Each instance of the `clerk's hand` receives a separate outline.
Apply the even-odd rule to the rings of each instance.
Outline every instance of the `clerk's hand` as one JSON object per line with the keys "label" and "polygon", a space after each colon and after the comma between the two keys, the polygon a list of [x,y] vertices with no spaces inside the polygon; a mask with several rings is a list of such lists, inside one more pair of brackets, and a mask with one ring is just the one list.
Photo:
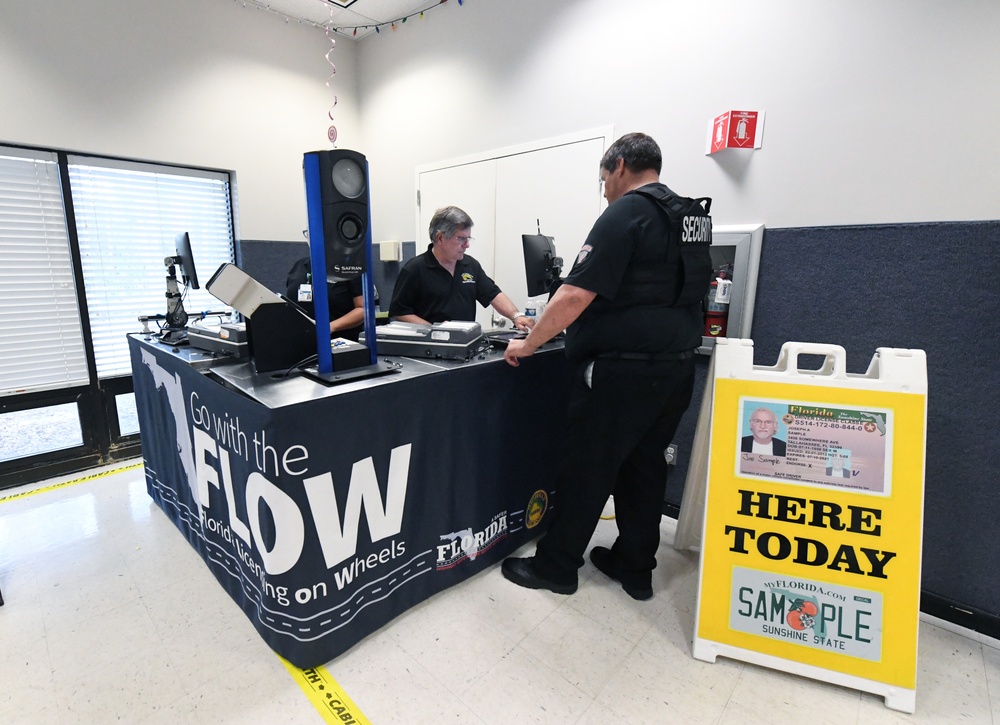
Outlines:
{"label": "clerk's hand", "polygon": [[526,332],[535,326],[535,319],[533,318],[522,315],[515,318],[513,322],[514,327],[518,330]]}
{"label": "clerk's hand", "polygon": [[524,358],[533,355],[536,350],[534,346],[528,344],[526,340],[511,340],[508,344],[504,352],[504,358],[509,365],[516,367],[519,365],[519,358]]}

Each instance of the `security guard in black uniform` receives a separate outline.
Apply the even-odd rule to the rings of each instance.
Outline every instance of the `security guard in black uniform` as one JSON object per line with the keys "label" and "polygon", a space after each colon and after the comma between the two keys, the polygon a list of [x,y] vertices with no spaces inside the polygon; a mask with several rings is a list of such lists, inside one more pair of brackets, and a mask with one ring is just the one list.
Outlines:
{"label": "security guard in black uniform", "polygon": [[568,414],[567,458],[556,484],[556,498],[552,524],[530,559],[509,558],[502,563],[503,576],[522,586],[571,595],[577,589],[577,572],[609,495],[613,494],[619,537],[612,548],[594,547],[590,560],[635,599],[650,599],[667,474],[664,454],[691,399],[694,380],[694,350],[700,345],[703,317],[701,302],[711,278],[709,200],[678,197],[659,181],[661,153],[653,138],[636,132],[619,138],[601,159],[601,176],[609,205],[593,227],[570,272],[527,339],[509,343],[504,358],[513,366],[566,327],[566,356],[576,364]]}

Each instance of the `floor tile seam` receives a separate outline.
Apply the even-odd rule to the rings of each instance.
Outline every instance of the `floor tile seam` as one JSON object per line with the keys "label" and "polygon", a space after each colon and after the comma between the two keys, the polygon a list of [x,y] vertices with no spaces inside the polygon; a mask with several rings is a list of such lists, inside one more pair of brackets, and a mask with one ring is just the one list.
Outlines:
{"label": "floor tile seam", "polygon": [[584,698],[592,703],[596,700],[596,692],[592,694],[584,690],[577,684],[570,681],[562,671],[553,667],[533,654],[525,648],[520,648],[522,653],[528,656],[545,669],[557,676],[576,691],[583,695]]}
{"label": "floor tile seam", "polygon": [[[65,686],[69,685],[89,676],[89,672],[76,677],[72,675],[72,667],[74,663],[69,663],[64,671],[55,666],[56,659],[49,648],[49,660],[53,679]],[[107,659],[102,659],[99,664],[103,672],[107,672],[114,667],[130,658],[135,658],[138,653],[131,649],[127,649]],[[153,644],[160,654],[165,654],[166,650],[163,644],[162,639],[157,631],[158,646]],[[173,662],[169,662],[172,668],[177,669]]]}
{"label": "floor tile seam", "polygon": [[576,598],[578,594],[566,596],[561,596],[561,600],[555,608],[551,611],[522,639],[522,641],[528,638],[534,632],[540,628],[554,615],[563,607],[567,607],[577,614],[583,616],[607,631],[614,633],[612,629],[608,626],[606,622],[595,618],[579,607],[583,606]]}
{"label": "floor tile seam", "polygon": [[[76,558],[70,551],[63,557],[37,557],[34,562],[39,566],[36,570],[36,580],[38,584],[51,584],[53,589],[56,586],[68,586],[109,579],[127,572],[130,583],[135,584],[133,577],[119,551],[115,549],[88,553],[86,562],[77,561],[74,566],[72,559]],[[50,570],[58,567],[62,569],[54,572]],[[44,566],[46,571],[40,571]],[[49,576],[56,576],[48,580]],[[118,559],[113,558],[117,554]]]}
{"label": "floor tile seam", "polygon": [[[57,671],[52,674],[56,701],[61,707],[65,702],[61,699],[75,687],[81,690],[88,691],[92,690],[93,672],[86,672],[77,676],[64,674],[60,675]],[[166,663],[169,669],[168,673],[173,680],[168,683],[163,681],[164,672],[160,669],[152,673],[156,678],[156,688],[150,688],[158,694],[163,693],[171,694],[171,689],[178,694],[174,701],[185,696],[188,690],[187,684],[183,679],[180,672],[173,662],[168,660]],[[145,652],[130,651],[101,663],[99,678],[101,682],[107,683],[109,674],[116,672],[121,663],[130,664],[149,662],[157,658]],[[147,668],[139,667],[138,673],[142,680],[149,681],[151,673]],[[139,700],[146,707],[151,707],[152,703],[145,700]],[[157,654],[162,661],[162,652]],[[156,707],[163,707],[162,702]]]}
{"label": "floor tile seam", "polygon": [[[610,627],[606,621],[602,619],[597,619],[581,607],[585,606],[572,601],[567,601],[565,605],[599,625],[612,632],[617,634],[614,629]],[[633,644],[637,644],[650,630],[655,625],[655,621],[649,621],[643,615],[642,620],[645,625],[635,639],[618,635]],[[626,600],[627,594],[612,582],[617,590],[616,595],[620,594],[622,598],[622,606],[629,608],[635,613],[635,606],[642,606],[642,603],[634,605],[631,599]]]}
{"label": "floor tile seam", "polygon": [[[689,672],[677,667],[674,660],[669,658],[662,658],[642,648],[642,652],[653,657],[664,664],[667,670],[673,674],[676,681],[693,688],[704,690],[706,687],[704,679],[692,677]],[[732,699],[745,670],[745,663],[735,660],[721,657],[712,663],[701,661],[688,654],[686,656],[688,661],[702,664],[714,668],[719,666],[719,659],[735,668],[738,675],[733,679],[733,683],[726,696],[724,708],[728,706]]]}
{"label": "floor tile seam", "polygon": [[[386,634],[399,649],[412,659],[419,664],[418,658],[425,652],[419,652],[415,653],[408,648],[390,629]],[[459,697],[465,689],[463,686],[458,692],[434,674],[428,670],[435,681],[447,690],[454,696]],[[510,655],[518,646],[523,638],[509,645],[505,645],[504,650],[497,658],[496,662],[501,661],[505,657]],[[494,628],[489,628],[501,635],[505,634]],[[486,670],[487,672],[492,666]]]}
{"label": "floor tile seam", "polygon": [[595,697],[570,682],[559,672],[548,665],[528,650],[518,644],[509,652],[499,659],[485,672],[470,683],[462,694],[458,696],[459,701],[479,717],[482,717],[476,708],[474,703],[470,703],[466,696],[471,692],[475,692],[478,682],[488,680],[498,667],[517,650],[520,655],[528,658],[538,667],[543,668],[549,672],[554,674],[590,702],[594,701]]}
{"label": "floor tile seam", "polygon": [[[48,638],[43,634],[41,638],[44,640],[45,648],[45,662],[42,671],[48,671],[49,684],[41,683],[36,685],[37,681],[32,675],[32,681],[27,683],[19,682],[19,685],[35,689],[42,689],[46,691],[50,690],[55,683],[56,675],[52,663],[52,655],[49,649]],[[7,666],[5,662],[0,661],[0,673],[4,672]],[[6,680],[5,684],[9,684],[10,680],[15,678],[11,678]],[[38,638],[34,638],[34,643],[37,643]],[[12,661],[11,666],[17,666]]]}
{"label": "floor tile seam", "polygon": [[[67,597],[58,600],[54,606],[46,606],[50,601],[49,597],[40,596],[39,605],[41,610],[47,638],[56,636],[60,634],[58,627],[49,627],[49,621],[54,615],[65,614],[64,610],[74,603],[78,603],[80,598],[79,593],[75,592]],[[74,625],[86,625],[113,609],[135,602],[139,599],[138,590],[133,581],[132,584],[136,595],[132,598],[117,601],[113,607],[107,607],[100,609],[93,607],[83,609],[84,614],[78,607],[72,614]],[[71,597],[73,602],[68,602]]]}
{"label": "floor tile seam", "polygon": [[[143,602],[152,621],[154,630],[161,643],[162,654],[177,672],[184,672],[191,665],[191,658],[183,656],[188,653],[172,645],[172,641],[167,640],[167,634]],[[199,679],[206,682],[216,679],[231,677],[230,673],[223,671],[213,673],[199,673]]]}
{"label": "floor tile seam", "polygon": [[[788,671],[760,664],[731,660],[741,664],[740,676],[737,680],[737,685],[742,680],[744,672],[748,672],[748,666],[768,677],[773,676],[784,676],[795,681],[803,681],[822,688],[826,692],[847,695],[856,703],[857,712],[852,722],[861,723],[867,722],[862,720],[862,709],[865,696],[870,695],[882,701],[883,695],[858,688],[829,681],[820,677],[813,677],[795,672]],[[736,706],[743,706],[738,702]]]}
{"label": "floor tile seam", "polygon": [[588,620],[599,627],[604,635],[617,638],[633,646],[638,646],[639,643],[651,629],[655,622],[651,623],[649,627],[634,640],[621,634],[603,618],[599,619],[594,617],[587,611],[581,608],[583,605],[577,606],[573,601],[568,601],[564,604],[574,612]]}
{"label": "floor tile seam", "polygon": [[[183,576],[168,580],[156,580],[158,575],[163,572],[165,566],[176,565],[180,567],[186,566],[188,562],[184,562],[172,557],[165,561],[152,562],[156,565],[156,574],[149,575],[149,566],[151,562],[135,554],[135,547],[126,542],[123,546],[122,541],[110,531],[125,567],[141,596],[154,593],[183,580]],[[148,587],[150,583],[154,584],[155,589]],[[204,565],[200,559],[198,563]],[[157,585],[161,581],[163,581],[162,585]]]}
{"label": "floor tile seam", "polygon": [[[502,637],[510,637],[516,639],[515,646],[521,642],[556,610],[554,608],[538,623],[519,637],[514,633],[494,625],[492,621],[486,618],[478,620],[481,624],[487,626],[490,630]],[[436,594],[435,597],[445,593],[445,597],[430,606],[438,604],[445,605],[449,599],[463,600],[462,587],[471,582],[466,580],[450,588]],[[497,581],[512,591],[516,591],[508,581],[502,577],[500,566],[502,562],[498,562],[497,564],[475,575],[476,579],[484,574],[495,574]]]}
{"label": "floor tile seam", "polygon": [[996,725],[996,717],[992,713],[1000,711],[1000,692],[994,692],[991,686],[991,679],[989,675],[989,666],[986,655],[986,645],[982,645],[980,651],[982,658],[986,692],[988,702],[991,712],[991,718],[993,721],[993,725]]}
{"label": "floor tile seam", "polygon": [[[478,710],[466,701],[465,694],[473,684],[479,681],[479,676],[477,678],[464,687],[460,693],[446,687],[448,694],[452,695],[453,701],[466,708],[476,718],[476,722],[485,725],[487,721],[483,719]],[[450,703],[444,703],[442,707],[438,711],[445,711]]]}
{"label": "floor tile seam", "polygon": [[525,640],[536,627],[534,627],[524,634],[519,636],[516,634],[496,626],[488,620],[482,620],[482,624],[501,637],[509,638],[517,641],[513,641],[512,648],[515,647]]}
{"label": "floor tile seam", "polygon": [[[917,675],[918,687],[921,674],[943,680],[963,679],[982,675],[985,679],[987,670],[983,645],[973,641],[973,647],[968,653],[969,659],[963,659],[963,653],[956,650],[951,653],[957,657],[949,662],[947,656],[942,657],[925,655],[922,666],[921,659],[918,652],[917,665]],[[971,666],[973,672],[968,671]]]}
{"label": "floor tile seam", "polygon": [[[413,654],[392,636],[390,632],[385,633],[391,643],[407,658],[407,662],[420,669],[431,680],[444,690],[453,696],[457,697],[450,687],[445,683],[432,671],[427,667]],[[366,708],[355,700],[363,713]],[[336,679],[336,676],[333,671],[328,669],[331,675]]]}
{"label": "floor tile seam", "polygon": [[597,702],[600,696],[619,673],[621,669],[638,648],[638,643],[631,643],[632,645],[620,660],[616,668],[613,668],[598,686],[594,689],[593,702]]}
{"label": "floor tile seam", "polygon": [[688,592],[686,585],[691,580],[695,584],[691,587],[697,595],[698,588],[698,574],[697,569],[689,572],[677,582],[677,586],[671,589],[667,600],[672,603],[681,595]]}
{"label": "floor tile seam", "polygon": [[136,573],[129,561],[129,550],[123,545],[123,541],[117,536],[115,530],[110,527],[106,529],[107,534],[110,535],[121,558],[133,581],[138,589],[138,583],[136,580]]}
{"label": "floor tile seam", "polygon": [[[739,703],[733,703],[733,697],[740,683],[743,679],[746,671],[745,663],[734,661],[739,665],[737,677],[734,680],[732,688],[727,696],[726,701],[723,707],[723,711],[720,717],[720,722],[731,705],[742,709]],[[710,663],[714,665],[716,663]]]}
{"label": "floor tile seam", "polygon": [[[55,675],[55,669],[53,665],[53,657],[50,644],[51,626],[46,620],[45,613],[40,611],[42,632],[42,636],[45,642],[46,654],[46,659],[49,671],[49,675],[54,681]],[[38,597],[37,605],[40,609],[41,601],[40,593],[37,590],[37,582],[36,585],[36,593]]]}
{"label": "floor tile seam", "polygon": [[[662,650],[662,646],[658,646],[647,639],[647,636],[643,636],[636,644],[636,647],[642,651],[653,656],[658,656],[658,651]],[[692,643],[688,640],[684,640],[679,651],[686,657],[693,659],[692,650]],[[652,628],[647,634],[652,633]]]}
{"label": "floor tile seam", "polygon": [[[602,710],[606,710],[608,706],[601,704],[596,696],[594,699],[583,712],[578,719],[574,721],[574,725],[582,725],[586,723],[593,723],[594,719],[586,719],[588,716],[593,715],[592,710],[598,708]],[[619,712],[616,711],[613,722],[617,725],[649,725],[648,721],[638,722],[631,720],[627,718]],[[607,720],[607,718],[602,718],[602,722]]]}
{"label": "floor tile seam", "polygon": [[472,704],[466,701],[466,697],[475,687],[482,680],[500,664],[520,649],[524,653],[531,654],[521,647],[522,639],[504,649],[503,653],[496,658],[489,667],[463,686],[457,690],[451,688],[441,683],[457,700],[474,712],[479,716]]}
{"label": "floor tile seam", "polygon": [[[167,637],[172,633],[176,635],[176,629],[173,628],[164,620],[156,616],[156,613],[147,599],[147,595],[141,595],[139,600],[151,622],[152,627],[165,651],[169,652]],[[215,613],[213,610],[205,610],[198,608],[203,613],[202,615],[186,621],[182,625],[185,629],[189,629],[191,625],[197,624],[207,619]]]}

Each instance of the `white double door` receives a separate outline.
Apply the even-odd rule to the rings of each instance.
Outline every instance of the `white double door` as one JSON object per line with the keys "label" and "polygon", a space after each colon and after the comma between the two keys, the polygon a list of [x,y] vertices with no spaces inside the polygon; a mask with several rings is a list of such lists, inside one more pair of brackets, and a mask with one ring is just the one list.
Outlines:
{"label": "white double door", "polygon": [[[554,238],[558,255],[564,258],[563,275],[567,273],[594,222],[604,207],[599,175],[599,161],[611,141],[610,128],[423,167],[417,170],[418,203],[416,236],[418,254],[429,244],[428,226],[436,208],[452,205],[462,208],[474,220],[473,241],[468,251],[521,310],[528,301],[521,238],[523,234],[541,233]],[[502,320],[494,318],[493,308],[478,309],[477,320],[485,330],[501,326]]]}

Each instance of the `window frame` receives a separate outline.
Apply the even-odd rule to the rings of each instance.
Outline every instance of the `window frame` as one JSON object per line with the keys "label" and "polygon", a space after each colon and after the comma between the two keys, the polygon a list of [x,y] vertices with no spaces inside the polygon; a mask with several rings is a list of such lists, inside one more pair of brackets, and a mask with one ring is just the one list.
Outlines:
{"label": "window frame", "polygon": [[[80,317],[80,326],[87,360],[88,380],[86,384],[0,396],[0,414],[75,402],[79,412],[83,445],[0,462],[0,490],[139,456],[141,452],[139,434],[120,435],[116,397],[134,391],[131,373],[98,378],[77,225],[69,174],[69,158],[116,164],[135,164],[183,171],[188,170],[225,176],[227,181],[231,261],[240,263],[237,217],[236,179],[234,171],[207,167],[195,167],[182,164],[141,160],[6,142],[1,142],[0,146],[32,153],[56,154]],[[199,269],[202,285],[213,271]],[[141,326],[137,319],[135,332],[140,332]]]}

